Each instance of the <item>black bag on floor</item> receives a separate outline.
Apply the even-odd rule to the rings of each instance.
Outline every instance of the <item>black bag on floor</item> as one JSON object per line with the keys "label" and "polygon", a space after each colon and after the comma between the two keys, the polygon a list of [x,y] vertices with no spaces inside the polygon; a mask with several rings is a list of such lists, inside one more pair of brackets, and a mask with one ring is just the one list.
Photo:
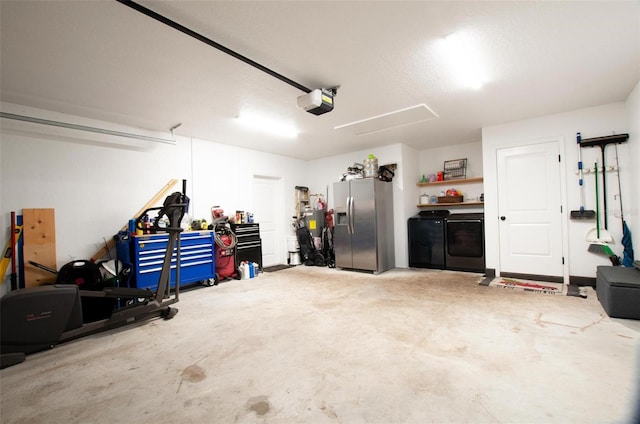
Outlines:
{"label": "black bag on floor", "polygon": [[301,227],[296,230],[297,237],[300,248],[300,253],[301,259],[304,265],[311,266],[315,265],[315,259],[314,255],[315,251],[313,240],[309,231],[306,227]]}
{"label": "black bag on floor", "polygon": [[326,264],[324,256],[321,252],[316,250],[313,254],[313,265],[322,267],[326,266]]}

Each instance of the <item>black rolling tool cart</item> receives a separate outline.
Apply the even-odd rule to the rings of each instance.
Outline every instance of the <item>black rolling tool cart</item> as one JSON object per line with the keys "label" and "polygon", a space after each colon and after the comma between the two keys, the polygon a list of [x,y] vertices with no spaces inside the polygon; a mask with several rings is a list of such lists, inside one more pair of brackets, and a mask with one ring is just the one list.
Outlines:
{"label": "black rolling tool cart", "polygon": [[262,270],[262,250],[260,232],[258,223],[248,223],[244,224],[240,224],[232,225],[232,229],[236,235],[237,238],[235,264],[237,269],[243,261],[253,262],[258,264],[260,269]]}

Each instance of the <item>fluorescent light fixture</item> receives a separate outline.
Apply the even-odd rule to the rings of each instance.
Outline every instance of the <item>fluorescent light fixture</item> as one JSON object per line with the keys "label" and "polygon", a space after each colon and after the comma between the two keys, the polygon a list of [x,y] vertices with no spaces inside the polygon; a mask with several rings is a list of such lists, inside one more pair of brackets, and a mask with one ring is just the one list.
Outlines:
{"label": "fluorescent light fixture", "polygon": [[243,110],[238,117],[238,122],[247,127],[252,129],[280,137],[293,139],[297,137],[298,131],[292,124],[252,111]]}
{"label": "fluorescent light fixture", "polygon": [[463,32],[457,32],[449,35],[444,39],[441,47],[446,59],[450,66],[450,72],[465,86],[475,89],[480,89],[487,80],[487,74],[485,65],[480,51],[474,39],[469,33]]}

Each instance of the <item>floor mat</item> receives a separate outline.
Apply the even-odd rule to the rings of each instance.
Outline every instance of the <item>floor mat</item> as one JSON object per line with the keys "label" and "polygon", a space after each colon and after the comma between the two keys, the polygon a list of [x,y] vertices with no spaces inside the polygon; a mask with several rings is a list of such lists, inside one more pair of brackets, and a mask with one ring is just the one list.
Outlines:
{"label": "floor mat", "polygon": [[565,295],[562,283],[551,283],[528,280],[516,279],[511,278],[497,277],[489,283],[489,287],[497,287],[512,290],[518,290],[532,292],[541,294],[560,295]]}
{"label": "floor mat", "polygon": [[263,272],[274,272],[293,267],[293,265],[289,265],[281,264],[279,265],[277,265],[266,267],[263,268]]}

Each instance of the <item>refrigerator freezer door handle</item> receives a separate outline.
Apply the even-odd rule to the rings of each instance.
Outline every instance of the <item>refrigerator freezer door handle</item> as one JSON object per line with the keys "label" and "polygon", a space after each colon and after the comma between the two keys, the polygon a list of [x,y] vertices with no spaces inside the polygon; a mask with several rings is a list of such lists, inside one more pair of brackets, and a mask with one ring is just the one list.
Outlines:
{"label": "refrigerator freezer door handle", "polygon": [[351,227],[350,223],[351,221],[350,217],[351,207],[350,209],[351,201],[351,197],[348,196],[346,200],[346,220],[347,230],[348,234],[351,234]]}
{"label": "refrigerator freezer door handle", "polygon": [[355,233],[354,222],[354,198],[349,196],[349,200],[348,207],[349,208],[348,217],[350,232],[353,235]]}
{"label": "refrigerator freezer door handle", "polygon": [[350,217],[350,207],[351,197],[347,197],[346,202],[346,219],[347,231],[350,235],[351,234]]}

